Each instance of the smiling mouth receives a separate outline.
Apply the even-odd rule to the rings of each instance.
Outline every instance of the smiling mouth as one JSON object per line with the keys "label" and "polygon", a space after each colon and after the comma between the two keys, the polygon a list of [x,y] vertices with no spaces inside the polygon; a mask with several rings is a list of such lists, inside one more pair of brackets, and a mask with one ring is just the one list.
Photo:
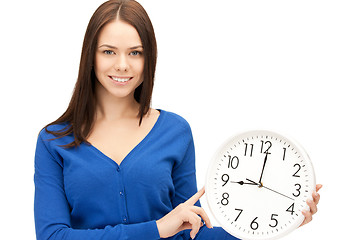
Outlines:
{"label": "smiling mouth", "polygon": [[121,77],[109,76],[112,80],[120,83],[124,83],[132,79],[134,77]]}

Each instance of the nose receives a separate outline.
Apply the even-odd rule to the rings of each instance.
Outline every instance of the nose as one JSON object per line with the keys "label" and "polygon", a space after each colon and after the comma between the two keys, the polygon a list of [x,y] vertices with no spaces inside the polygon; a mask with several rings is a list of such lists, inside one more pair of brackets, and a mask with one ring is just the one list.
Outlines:
{"label": "nose", "polygon": [[126,57],[127,56],[121,55],[119,56],[118,57],[116,63],[115,61],[114,69],[117,71],[127,72],[129,70],[129,66],[128,61]]}

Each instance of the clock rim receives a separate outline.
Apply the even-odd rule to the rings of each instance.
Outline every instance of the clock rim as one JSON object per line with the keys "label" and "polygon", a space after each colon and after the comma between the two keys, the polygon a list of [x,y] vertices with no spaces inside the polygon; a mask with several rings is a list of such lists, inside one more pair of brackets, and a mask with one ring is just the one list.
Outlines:
{"label": "clock rim", "polygon": [[[280,133],[276,131],[268,130],[264,130],[249,130],[240,132],[231,136],[224,141],[217,149],[211,159],[206,173],[205,186],[205,194],[207,201],[208,207],[212,215],[224,230],[234,237],[239,238],[243,240],[257,240],[257,238],[246,238],[246,236],[242,236],[241,234],[235,235],[225,226],[221,222],[216,215],[215,215],[210,203],[208,192],[209,185],[208,181],[210,172],[215,161],[217,156],[222,152],[227,145],[231,144],[231,141],[236,138],[239,138],[244,135],[251,133],[259,132],[264,133],[281,136],[280,137],[287,140],[293,144],[299,151],[303,156],[302,156],[306,161],[309,166],[307,166],[311,169],[312,177],[312,185],[311,192],[315,192],[316,181],[316,177],[313,165],[311,160],[307,152],[300,143],[293,138],[289,135]],[[279,234],[272,237],[263,238],[259,240],[273,240],[281,238],[287,235],[296,229],[301,225],[304,220],[303,213],[295,221],[295,223],[290,226],[285,230]],[[310,209],[306,203],[305,210]],[[307,199],[312,199],[311,194]]]}

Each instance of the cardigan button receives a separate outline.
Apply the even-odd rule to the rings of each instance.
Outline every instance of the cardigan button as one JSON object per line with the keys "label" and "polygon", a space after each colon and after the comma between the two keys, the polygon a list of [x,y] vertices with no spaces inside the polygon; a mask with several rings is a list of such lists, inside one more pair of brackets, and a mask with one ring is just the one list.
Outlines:
{"label": "cardigan button", "polygon": [[125,216],[123,219],[124,222],[127,222],[127,218]]}
{"label": "cardigan button", "polygon": [[123,192],[121,191],[120,190],[120,195],[123,196],[124,196]]}

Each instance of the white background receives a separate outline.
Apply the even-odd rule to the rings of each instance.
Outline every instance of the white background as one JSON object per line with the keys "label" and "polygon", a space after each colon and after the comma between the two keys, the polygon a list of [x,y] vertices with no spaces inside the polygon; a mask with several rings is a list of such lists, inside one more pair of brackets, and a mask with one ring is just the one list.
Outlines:
{"label": "white background", "polygon": [[[157,38],[159,55],[152,106],[177,113],[185,118],[192,127],[196,150],[198,188],[204,185],[207,167],[211,157],[224,140],[236,133],[252,129],[271,129],[291,135],[306,148],[314,164],[318,183],[323,184],[318,212],[311,223],[293,232],[283,239],[346,239],[350,231],[350,195],[352,118],[351,113],[352,94],[349,82],[352,78],[352,5],[350,1],[332,0],[258,1],[208,0],[140,0],[153,22]],[[67,107],[76,80],[83,37],[89,20],[94,11],[104,1],[54,1],[0,1],[1,113],[1,165],[0,172],[1,196],[1,238],[12,239],[35,239],[33,209],[34,186],[33,182],[35,145],[38,132],[43,126],[59,117]],[[200,200],[208,213],[205,196]]]}

